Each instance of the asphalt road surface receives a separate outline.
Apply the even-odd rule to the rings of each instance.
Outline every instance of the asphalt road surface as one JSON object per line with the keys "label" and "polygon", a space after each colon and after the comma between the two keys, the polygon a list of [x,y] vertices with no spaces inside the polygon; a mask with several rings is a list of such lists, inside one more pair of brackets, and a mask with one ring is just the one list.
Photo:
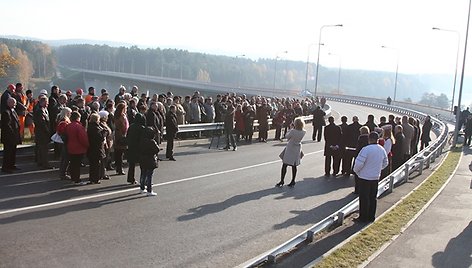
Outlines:
{"label": "asphalt road surface", "polygon": [[[162,161],[154,174],[154,189],[158,197],[147,197],[139,193],[139,188],[127,185],[125,176],[115,176],[99,185],[76,186],[57,179],[57,171],[33,171],[34,163],[20,162],[21,173],[0,175],[0,267],[234,267],[284,242],[330,214],[355,198],[352,192],[353,178],[336,177],[324,178],[323,142],[311,142],[312,125],[308,125],[303,145],[304,157],[298,171],[297,182],[294,188],[275,188],[275,183],[279,182],[281,162],[278,156],[287,142],[273,141],[239,146],[236,152],[208,148],[207,143],[176,147],[176,162]],[[339,103],[331,103],[338,124],[340,115],[348,115],[349,123],[352,115],[358,115],[361,123],[365,122],[369,113],[374,114],[376,118],[389,113],[369,108]],[[289,166],[285,182],[290,182],[291,171]],[[82,179],[88,178],[88,169],[83,169]],[[136,178],[141,173],[137,167]]]}

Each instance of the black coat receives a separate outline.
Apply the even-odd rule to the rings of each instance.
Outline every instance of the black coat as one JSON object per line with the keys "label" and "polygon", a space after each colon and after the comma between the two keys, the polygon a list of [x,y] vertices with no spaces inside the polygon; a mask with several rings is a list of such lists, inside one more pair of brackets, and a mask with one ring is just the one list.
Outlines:
{"label": "black coat", "polygon": [[431,141],[430,134],[430,130],[431,132],[432,125],[431,121],[426,121],[423,125],[422,129],[421,138],[420,138],[422,142],[427,142]]}
{"label": "black coat", "polygon": [[158,134],[160,130],[159,126],[160,124],[158,115],[151,109],[149,109],[146,113],[145,115],[146,119],[146,126],[151,127],[155,132],[157,136],[157,132]]}
{"label": "black coat", "polygon": [[156,141],[152,139],[148,138],[142,138],[139,144],[139,150],[140,152],[138,157],[139,157],[140,168],[143,169],[154,169],[158,167],[157,155],[160,149]]}
{"label": "black coat", "polygon": [[47,109],[43,109],[38,105],[34,108],[33,115],[33,119],[35,126],[35,143],[38,144],[49,144],[50,142],[51,132],[52,134],[50,127],[50,120],[49,115]]}
{"label": "black coat", "polygon": [[362,134],[364,135],[360,135],[358,138],[356,149],[356,155],[358,155],[360,151],[361,151],[363,147],[367,146],[369,144],[368,137],[370,135],[366,134]]}
{"label": "black coat", "polygon": [[326,115],[325,111],[324,111],[319,107],[315,109],[313,113],[313,126],[325,126],[326,123],[325,122],[324,116]]}
{"label": "black coat", "polygon": [[176,114],[169,111],[166,115],[166,135],[171,136],[175,136],[179,129],[178,128],[177,118]]}
{"label": "black coat", "polygon": [[354,122],[350,124],[349,124],[347,128],[346,129],[346,133],[343,132],[343,137],[345,140],[345,145],[348,147],[353,148],[357,148],[358,139],[360,134],[358,130],[362,127],[361,126],[358,122]]}
{"label": "black coat", "polygon": [[[325,141],[324,154],[326,156],[336,155],[340,154],[341,150],[342,142],[342,132],[341,127],[336,125],[334,123],[327,125],[325,128],[324,137]],[[337,150],[332,149],[331,146],[336,146],[336,145],[340,148]]]}
{"label": "black coat", "polygon": [[89,146],[87,154],[90,159],[102,159],[106,157],[105,150],[105,142],[104,144],[105,139],[108,135],[109,134],[107,130],[103,128],[97,123],[89,123],[87,130],[87,133],[89,141]]}
{"label": "black coat", "polygon": [[1,141],[3,144],[16,145],[21,144],[21,138],[19,128],[19,121],[18,116],[15,110],[11,109],[6,109],[1,115],[2,120],[1,121]]}
{"label": "black coat", "polygon": [[142,135],[145,128],[145,118],[141,114],[137,114],[135,118],[135,122],[129,126],[126,137],[128,148],[128,160],[136,162],[140,159],[138,159],[140,153],[140,140],[142,139]]}
{"label": "black coat", "polygon": [[400,166],[403,162],[404,157],[403,144],[405,136],[401,133],[397,133],[394,137],[395,137],[395,142],[392,146],[391,153],[392,151],[392,170],[394,170]]}

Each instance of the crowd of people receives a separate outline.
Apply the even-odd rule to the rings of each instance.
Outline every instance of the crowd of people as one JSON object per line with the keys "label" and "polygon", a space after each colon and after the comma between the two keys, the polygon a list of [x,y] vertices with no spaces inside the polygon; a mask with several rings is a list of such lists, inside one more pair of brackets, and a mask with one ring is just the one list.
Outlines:
{"label": "crowd of people", "polygon": [[[179,132],[179,126],[189,124],[223,122],[226,139],[225,150],[236,149],[241,142],[252,143],[254,132],[258,130],[257,141],[268,142],[269,119],[272,119],[272,126],[275,130],[274,140],[288,139],[288,144],[281,156],[283,163],[280,182],[276,186],[283,186],[287,167],[292,166],[292,180],[289,186],[294,186],[298,166],[302,157],[301,142],[305,134],[304,123],[299,117],[313,114],[313,141],[319,142],[324,135],[325,176],[355,176],[355,192],[359,193],[359,177],[352,166],[363,148],[369,145],[369,135],[375,132],[378,136],[378,142],[384,149],[388,158],[388,165],[382,168],[379,178],[383,178],[429,144],[432,124],[428,115],[421,124],[420,120],[410,117],[381,116],[378,123],[370,114],[362,126],[355,115],[349,125],[347,116],[341,116],[341,124],[336,125],[333,117],[327,117],[322,108],[327,100],[323,98],[271,98],[256,96],[237,95],[233,93],[219,94],[215,98],[204,96],[197,91],[191,96],[174,96],[172,92],[150,96],[146,93],[139,94],[138,86],[133,86],[129,93],[123,85],[112,99],[107,89],[102,89],[98,95],[94,87],[90,87],[86,95],[82,89],[77,89],[74,96],[70,90],[64,92],[57,86],[52,86],[50,92],[42,89],[35,99],[30,89],[24,92],[21,83],[9,85],[1,97],[1,141],[4,145],[3,172],[13,172],[16,168],[16,146],[22,142],[27,128],[35,142],[35,160],[41,168],[50,169],[48,154],[50,143],[54,142],[55,157],[60,158],[59,175],[60,179],[68,179],[78,184],[95,183],[109,179],[107,171],[113,170],[120,175],[126,175],[123,168],[124,156],[128,165],[127,180],[128,184],[140,184],[144,193],[146,184],[148,194],[153,196],[151,181],[153,170],[158,167],[160,145],[166,140],[166,158],[174,162],[174,140],[190,137]],[[469,144],[472,133],[472,119],[470,115],[464,122],[466,137],[464,144]],[[80,180],[80,168],[89,163],[89,181]],[[140,180],[135,179],[135,168],[138,163],[141,170]]]}
{"label": "crowd of people", "polygon": [[[281,140],[292,126],[296,117],[311,114],[316,104],[325,103],[325,99],[318,100],[306,98],[300,101],[292,98],[267,98],[260,96],[248,97],[231,93],[216,95],[215,100],[208,96],[204,96],[197,91],[191,96],[175,96],[170,92],[150,96],[146,93],[140,94],[137,86],[133,86],[130,92],[122,85],[113,99],[107,89],[102,89],[99,93],[91,86],[86,94],[80,87],[74,93],[69,90],[64,92],[56,85],[52,86],[50,91],[41,90],[36,98],[31,90],[24,92],[22,83],[8,85],[1,97],[2,121],[1,130],[1,140],[5,148],[2,168],[3,172],[11,173],[18,169],[16,165],[16,147],[25,139],[25,128],[28,129],[35,146],[35,159],[39,167],[51,170],[48,151],[52,141],[54,145],[54,156],[60,159],[59,170],[59,179],[70,180],[78,184],[93,183],[97,184],[110,178],[106,171],[114,170],[118,175],[126,175],[123,168],[124,156],[128,165],[127,180],[128,184],[137,184],[135,177],[135,168],[138,163],[141,169],[141,185],[147,185],[149,195],[153,193],[148,181],[152,176],[152,170],[157,168],[159,159],[157,153],[162,142],[166,140],[166,150],[165,157],[171,161],[175,161],[173,147],[174,139],[189,137],[179,132],[179,125],[189,124],[223,122],[227,141],[225,149],[230,150],[230,141],[234,151],[241,142],[252,143],[255,129],[259,130],[258,140],[263,143],[268,141],[269,118],[273,118],[273,127],[277,130],[274,139]],[[89,165],[89,181],[80,180],[80,168],[85,166],[86,161]],[[253,124],[258,119],[258,128]]]}

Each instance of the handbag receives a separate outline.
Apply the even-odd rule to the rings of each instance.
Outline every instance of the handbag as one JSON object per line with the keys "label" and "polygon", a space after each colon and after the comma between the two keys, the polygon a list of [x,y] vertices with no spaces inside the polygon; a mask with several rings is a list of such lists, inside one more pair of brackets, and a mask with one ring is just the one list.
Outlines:
{"label": "handbag", "polygon": [[64,143],[60,135],[56,132],[52,137],[51,135],[51,140],[56,143],[60,143],[62,144]]}

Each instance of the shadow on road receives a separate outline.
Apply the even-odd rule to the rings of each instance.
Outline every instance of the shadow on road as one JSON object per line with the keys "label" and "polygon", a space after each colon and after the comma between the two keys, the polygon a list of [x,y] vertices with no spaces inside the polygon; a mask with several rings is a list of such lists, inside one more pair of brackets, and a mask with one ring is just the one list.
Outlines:
{"label": "shadow on road", "polygon": [[305,178],[302,180],[297,182],[294,188],[285,187],[281,188],[273,187],[253,192],[233,196],[222,202],[208,204],[189,209],[187,214],[177,218],[178,221],[187,221],[206,216],[207,215],[220,212],[233,206],[239,205],[246,202],[257,200],[270,195],[281,195],[274,199],[284,199],[286,198],[301,199],[308,197],[325,194],[339,189],[353,186],[353,179],[335,178],[327,179],[324,177],[315,178],[311,177],[312,178]]}
{"label": "shadow on road", "polygon": [[[12,196],[17,198],[12,198],[4,201],[0,199],[0,210],[6,210],[49,203],[59,201],[66,200],[109,191],[125,189],[136,186],[130,186],[126,184],[103,186],[102,183],[98,189],[96,185],[78,186],[74,185],[69,182],[59,181],[49,181],[42,187],[48,187],[42,193],[48,193],[37,196],[24,196],[38,192],[38,189],[35,189],[31,186],[23,191],[21,189],[17,189],[13,192]],[[54,187],[50,186],[52,183]],[[87,189],[86,187],[92,187]]]}
{"label": "shadow on road", "polygon": [[331,200],[309,210],[295,210],[289,211],[293,214],[295,214],[295,216],[279,224],[274,225],[274,229],[278,230],[287,228],[294,225],[304,226],[315,223],[321,220],[333,212],[336,211],[357,197],[351,193],[343,198],[336,200]]}
{"label": "shadow on road", "polygon": [[436,252],[432,257],[432,263],[433,267],[472,267],[472,220],[467,227],[457,236],[451,239],[448,243],[444,251]]}
{"label": "shadow on road", "polygon": [[37,210],[16,215],[0,219],[0,225],[23,221],[33,220],[58,216],[61,215],[72,212],[98,208],[103,206],[116,203],[125,202],[146,197],[145,195],[133,193],[128,195],[115,197],[103,200],[75,204],[61,207],[57,207],[44,210]]}

